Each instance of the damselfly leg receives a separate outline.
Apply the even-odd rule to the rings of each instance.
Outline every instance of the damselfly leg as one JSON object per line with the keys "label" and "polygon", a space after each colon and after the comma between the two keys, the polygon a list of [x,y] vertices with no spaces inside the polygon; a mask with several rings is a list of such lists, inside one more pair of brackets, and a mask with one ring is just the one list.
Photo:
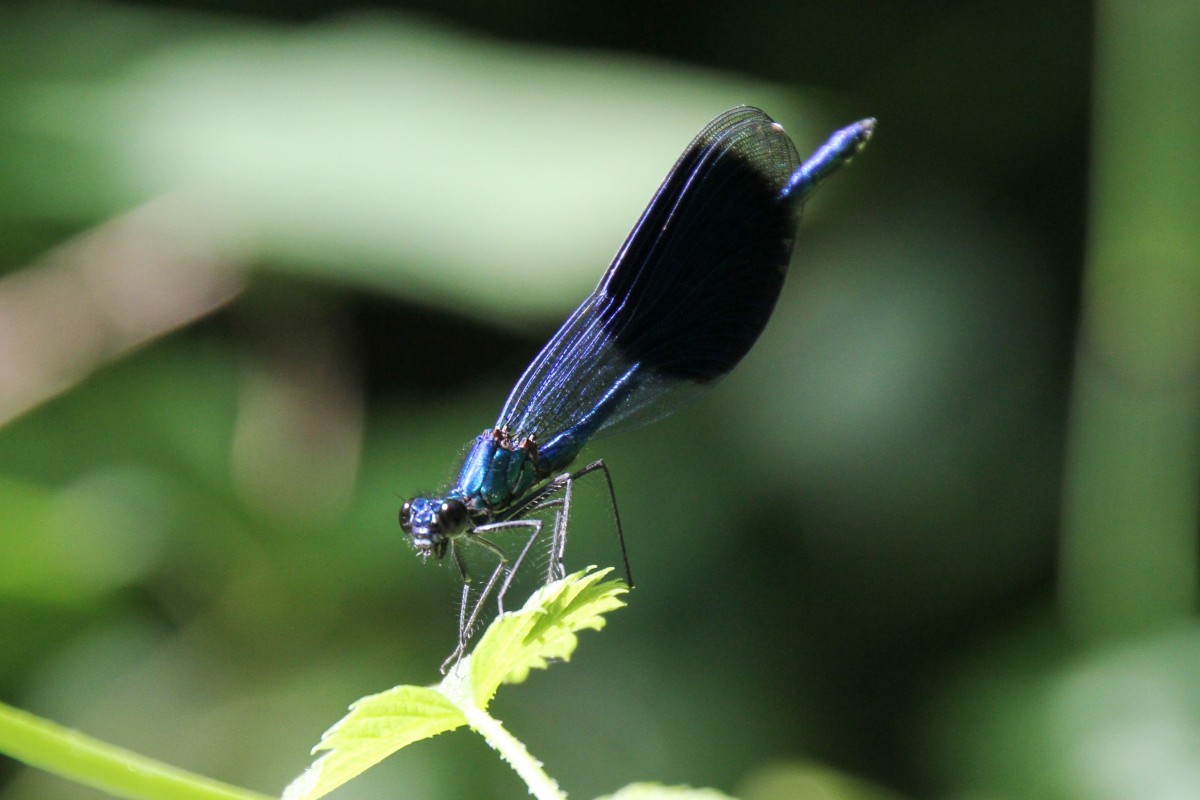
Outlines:
{"label": "damselfly leg", "polygon": [[[589,475],[603,473],[615,525],[627,584],[633,585],[628,555],[610,471],[603,460],[598,460],[572,473],[563,473],[514,506],[505,519],[475,527],[461,541],[454,541],[451,546],[454,559],[464,583],[460,601],[458,642],[456,648],[442,664],[443,672],[461,659],[491,595],[495,593],[498,613],[504,613],[504,601],[511,586],[544,528],[543,520],[528,518],[532,514],[554,509],[553,531],[545,576],[546,584],[566,576],[564,561],[575,482]],[[493,553],[498,562],[481,590],[473,598],[471,590],[474,581],[461,550],[466,542],[479,545]],[[495,534],[525,528],[528,534],[520,551],[514,559],[490,537]]]}

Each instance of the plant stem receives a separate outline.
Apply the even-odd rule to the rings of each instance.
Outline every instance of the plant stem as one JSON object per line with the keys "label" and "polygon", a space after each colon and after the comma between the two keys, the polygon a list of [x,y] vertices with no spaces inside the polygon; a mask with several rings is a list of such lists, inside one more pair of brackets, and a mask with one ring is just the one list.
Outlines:
{"label": "plant stem", "polygon": [[153,800],[269,800],[268,796],[229,785],[182,770],[100,741],[0,702],[0,752],[26,764],[83,784],[117,797]]}
{"label": "plant stem", "polygon": [[532,756],[521,742],[505,729],[502,723],[472,703],[466,703],[459,707],[467,718],[469,725],[485,739],[513,768],[525,782],[533,796],[541,800],[565,800],[566,796],[554,780],[544,771],[542,763]]}
{"label": "plant stem", "polygon": [[1198,583],[1197,518],[1200,477],[1200,261],[1200,163],[1193,143],[1200,124],[1200,5],[1169,0],[1107,0],[1098,6],[1092,190],[1082,323],[1077,349],[1065,482],[1060,599],[1063,616],[1074,634],[1086,641],[1133,635],[1187,618],[1195,610]]}

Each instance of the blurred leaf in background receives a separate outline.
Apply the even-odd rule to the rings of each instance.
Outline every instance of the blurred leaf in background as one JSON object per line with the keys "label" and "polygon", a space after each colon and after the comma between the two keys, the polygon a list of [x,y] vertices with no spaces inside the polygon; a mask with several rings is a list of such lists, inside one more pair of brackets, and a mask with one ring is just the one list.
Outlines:
{"label": "blurred leaf in background", "polygon": [[[798,762],[823,785],[940,797],[1195,797],[1186,766],[1200,728],[1187,684],[1195,634],[1187,625],[1082,648],[1053,613],[1072,369],[1084,263],[1092,257],[1088,196],[1096,31],[1136,49],[1161,46],[1133,21],[1097,28],[1091,2],[752,4],[455,3],[354,4],[197,0],[167,4],[18,3],[0,9],[0,416],[0,697],[115,744],[230,782],[275,793],[308,763],[308,747],[351,700],[399,682],[427,683],[454,642],[456,574],[416,559],[395,525],[400,497],[439,487],[547,335],[592,286],[679,152],[705,121],[737,102],[764,107],[807,153],[834,127],[871,114],[881,121],[870,150],[808,206],[786,292],[758,348],[711,396],[668,421],[588,449],[611,464],[639,585],[601,643],[496,702],[496,710],[575,797],[596,796],[641,779],[759,797]],[[414,746],[342,790],[339,796],[508,797],[521,787],[468,738]],[[615,564],[617,551],[603,497],[582,494],[567,565]],[[0,762],[0,798],[95,797],[51,777]],[[1173,41],[1200,42],[1191,3],[1110,4],[1138,18],[1172,16]],[[1200,57],[1137,75],[1169,92],[1200,83]],[[1174,134],[1144,137],[1147,161],[1190,151]],[[1176,215],[1200,212],[1194,193],[1170,196]],[[1152,211],[1160,196],[1119,190]],[[1194,95],[1172,105],[1194,115]],[[1144,774],[1169,776],[1151,792]]]}

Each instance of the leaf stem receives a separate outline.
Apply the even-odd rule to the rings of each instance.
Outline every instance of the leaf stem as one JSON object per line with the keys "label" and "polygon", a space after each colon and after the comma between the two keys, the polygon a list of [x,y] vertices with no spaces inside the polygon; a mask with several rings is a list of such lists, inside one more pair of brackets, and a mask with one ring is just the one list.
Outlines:
{"label": "leaf stem", "polygon": [[504,728],[502,723],[482,709],[472,703],[464,703],[459,707],[467,719],[470,726],[484,738],[513,768],[525,782],[531,794],[539,800],[566,800],[566,795],[559,787],[555,780],[546,773],[541,762],[532,756],[521,742]]}
{"label": "leaf stem", "polygon": [[98,740],[0,702],[0,752],[26,764],[118,797],[139,800],[271,800],[267,796],[197,775]]}

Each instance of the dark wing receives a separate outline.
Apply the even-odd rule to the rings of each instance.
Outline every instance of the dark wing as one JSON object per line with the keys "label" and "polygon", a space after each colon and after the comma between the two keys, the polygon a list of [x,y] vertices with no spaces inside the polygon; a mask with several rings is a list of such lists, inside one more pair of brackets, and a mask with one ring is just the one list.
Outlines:
{"label": "dark wing", "polygon": [[761,333],[776,303],[788,267],[800,208],[780,195],[799,163],[795,148],[780,126],[757,108],[739,107],[723,113],[703,129],[677,161],[592,294],[573,313],[527,369],[511,393],[497,423],[519,437],[536,434],[541,442],[571,428],[584,438],[624,420],[656,418],[678,408],[697,388],[727,374],[745,355]]}

